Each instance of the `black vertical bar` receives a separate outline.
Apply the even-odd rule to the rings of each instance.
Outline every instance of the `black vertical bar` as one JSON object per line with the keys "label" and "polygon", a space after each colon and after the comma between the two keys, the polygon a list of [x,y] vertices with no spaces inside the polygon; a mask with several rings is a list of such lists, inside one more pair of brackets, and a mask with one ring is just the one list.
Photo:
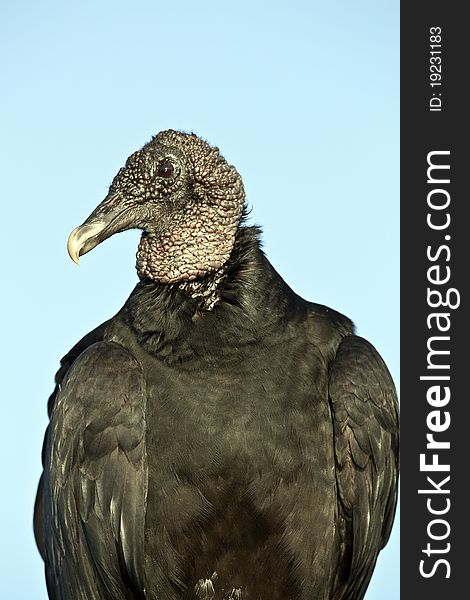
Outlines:
{"label": "black vertical bar", "polygon": [[470,394],[465,377],[470,373],[468,311],[468,298],[470,221],[467,209],[470,199],[465,180],[470,170],[470,153],[467,146],[470,132],[468,108],[464,109],[466,80],[469,72],[469,26],[463,14],[465,3],[428,1],[401,2],[401,309],[402,313],[401,390],[401,428],[402,434],[401,475],[401,563],[402,567],[401,596],[404,600],[419,598],[434,599],[467,597],[467,587],[470,526],[467,463],[470,459]]}

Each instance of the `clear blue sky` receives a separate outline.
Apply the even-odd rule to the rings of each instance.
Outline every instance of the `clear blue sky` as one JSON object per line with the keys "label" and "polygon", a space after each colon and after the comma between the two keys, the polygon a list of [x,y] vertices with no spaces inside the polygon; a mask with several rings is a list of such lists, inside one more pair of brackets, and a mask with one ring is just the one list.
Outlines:
{"label": "clear blue sky", "polygon": [[[0,541],[1,596],[10,599],[46,599],[42,566],[33,541],[31,519],[46,417],[46,403],[61,356],[84,334],[118,310],[136,282],[134,263],[139,234],[134,231],[113,237],[83,259],[79,269],[69,260],[65,248],[67,236],[105,196],[108,184],[127,156],[160,130],[170,128],[192,130],[218,146],[243,176],[253,221],[263,226],[266,254],[288,283],[304,297],[333,307],[354,319],[360,334],[372,341],[383,355],[398,385],[399,349],[399,161],[399,0],[263,1],[113,1],[3,0],[0,6],[1,111],[2,284],[1,304],[2,326],[2,492],[0,496]],[[366,600],[397,600],[399,575],[398,522],[390,543],[381,556]]]}

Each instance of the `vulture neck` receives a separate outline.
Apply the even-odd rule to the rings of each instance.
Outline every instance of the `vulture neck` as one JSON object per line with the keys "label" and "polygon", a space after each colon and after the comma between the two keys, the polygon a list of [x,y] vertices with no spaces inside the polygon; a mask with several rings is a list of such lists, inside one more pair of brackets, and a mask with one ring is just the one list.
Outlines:
{"label": "vulture neck", "polygon": [[272,268],[260,248],[258,227],[239,226],[233,248],[227,263],[217,271],[193,282],[182,282],[166,284],[146,279],[137,285],[123,309],[125,320],[133,331],[141,345],[151,354],[164,356],[165,360],[186,360],[193,354],[199,354],[198,347],[206,354],[209,347],[219,348],[251,343],[285,327],[287,312],[292,312],[293,304],[303,303],[288,287]]}

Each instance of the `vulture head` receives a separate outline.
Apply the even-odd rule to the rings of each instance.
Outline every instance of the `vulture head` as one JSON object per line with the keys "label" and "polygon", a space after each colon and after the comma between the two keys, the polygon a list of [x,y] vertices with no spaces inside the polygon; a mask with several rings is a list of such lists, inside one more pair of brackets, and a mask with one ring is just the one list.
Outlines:
{"label": "vulture head", "polygon": [[243,213],[245,196],[241,177],[233,166],[229,165],[216,148],[192,134],[170,130],[161,132],[140,150],[131,155],[113,180],[108,194],[82,225],[73,230],[69,237],[68,250],[72,259],[78,263],[80,257],[114,234],[129,229],[137,228],[143,231],[137,254],[137,270],[140,278],[166,283],[189,282],[219,270],[227,262],[234,244],[236,232]]}

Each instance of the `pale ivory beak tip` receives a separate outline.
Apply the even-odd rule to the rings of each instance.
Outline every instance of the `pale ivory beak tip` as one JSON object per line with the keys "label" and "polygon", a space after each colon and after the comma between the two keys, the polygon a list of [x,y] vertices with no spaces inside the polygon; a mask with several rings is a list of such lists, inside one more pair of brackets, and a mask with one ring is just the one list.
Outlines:
{"label": "pale ivory beak tip", "polygon": [[76,227],[71,233],[68,239],[67,246],[68,253],[73,262],[78,265],[80,264],[79,258],[80,254],[81,244],[77,234],[78,234],[79,227]]}

